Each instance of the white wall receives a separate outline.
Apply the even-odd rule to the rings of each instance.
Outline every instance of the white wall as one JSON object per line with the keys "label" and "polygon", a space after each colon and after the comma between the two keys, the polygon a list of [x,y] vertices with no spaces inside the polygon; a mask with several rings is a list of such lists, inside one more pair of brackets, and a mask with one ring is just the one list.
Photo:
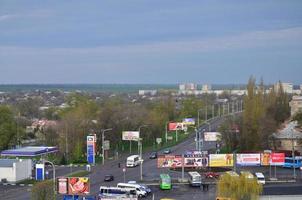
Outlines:
{"label": "white wall", "polygon": [[32,175],[32,161],[29,159],[22,159],[24,160],[20,160],[20,161],[13,164],[13,167],[0,167],[0,179],[7,179],[8,182],[17,182],[26,179],[30,178]]}

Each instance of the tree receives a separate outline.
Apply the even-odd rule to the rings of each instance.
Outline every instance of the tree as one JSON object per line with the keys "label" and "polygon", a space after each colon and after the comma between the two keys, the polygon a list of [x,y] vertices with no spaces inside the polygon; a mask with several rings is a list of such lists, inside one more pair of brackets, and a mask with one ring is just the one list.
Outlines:
{"label": "tree", "polygon": [[302,111],[301,111],[297,113],[296,113],[294,117],[293,116],[293,120],[296,120],[297,121],[299,126],[302,127]]}
{"label": "tree", "polygon": [[11,110],[8,106],[0,106],[0,150],[6,149],[11,145],[17,143],[15,142],[17,130],[16,122],[15,122],[13,114]]}
{"label": "tree", "polygon": [[217,187],[217,196],[230,198],[236,200],[255,200],[259,199],[259,195],[261,194],[262,190],[262,185],[258,184],[256,179],[255,178],[251,179],[244,176],[232,176],[226,173],[221,176],[218,182]]}

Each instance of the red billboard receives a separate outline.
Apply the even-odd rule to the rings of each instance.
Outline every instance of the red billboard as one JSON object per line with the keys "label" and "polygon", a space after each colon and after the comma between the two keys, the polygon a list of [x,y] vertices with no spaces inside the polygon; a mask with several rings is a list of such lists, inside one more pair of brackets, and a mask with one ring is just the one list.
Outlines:
{"label": "red billboard", "polygon": [[69,177],[68,180],[68,194],[73,195],[85,195],[89,194],[90,190],[89,178],[87,177]]}
{"label": "red billboard", "polygon": [[168,130],[170,131],[183,130],[184,128],[183,123],[173,122],[174,123],[169,123]]}
{"label": "red billboard", "polygon": [[285,159],[285,154],[283,153],[271,153],[271,157],[270,164],[273,165],[284,165]]}
{"label": "red billboard", "polygon": [[182,156],[180,155],[159,155],[157,160],[158,168],[177,168],[182,167]]}

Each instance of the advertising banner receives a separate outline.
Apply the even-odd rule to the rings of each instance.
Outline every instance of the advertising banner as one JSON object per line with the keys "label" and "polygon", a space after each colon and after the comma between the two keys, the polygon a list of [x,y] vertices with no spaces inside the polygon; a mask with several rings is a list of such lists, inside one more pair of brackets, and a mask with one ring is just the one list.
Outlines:
{"label": "advertising banner", "polygon": [[185,155],[184,158],[184,166],[187,167],[207,167],[208,165],[208,157],[206,155],[198,154],[188,154],[190,155]]}
{"label": "advertising banner", "polygon": [[183,123],[175,122],[171,123],[169,123],[168,129],[169,131],[184,130],[185,127]]}
{"label": "advertising banner", "polygon": [[260,154],[236,154],[236,164],[240,166],[260,166]]}
{"label": "advertising banner", "polygon": [[261,165],[264,166],[269,166],[270,165],[271,153],[272,152],[265,152],[261,154]]}
{"label": "advertising banner", "polygon": [[122,134],[122,140],[127,140],[138,141],[139,139],[139,132],[137,131],[123,131]]}
{"label": "advertising banner", "polygon": [[71,195],[88,195],[90,192],[90,181],[88,177],[69,177],[68,180],[68,194]]}
{"label": "advertising banner", "polygon": [[186,125],[189,125],[194,126],[195,124],[195,119],[193,118],[187,118],[183,119],[183,122],[182,123]]}
{"label": "advertising banner", "polygon": [[204,141],[217,141],[221,139],[221,134],[218,132],[204,132]]}
{"label": "advertising banner", "polygon": [[90,136],[92,135],[88,136],[87,137],[87,162],[90,164],[94,164],[95,162],[95,136]]}
{"label": "advertising banner", "polygon": [[209,157],[209,166],[212,167],[232,167],[233,165],[233,154],[210,154]]}
{"label": "advertising banner", "polygon": [[283,153],[271,153],[271,157],[270,164],[273,165],[278,165],[276,166],[280,165],[284,165],[285,159],[285,154]]}
{"label": "advertising banner", "polygon": [[62,177],[61,178],[57,178],[57,190],[58,194],[68,194],[68,178]]}
{"label": "advertising banner", "polygon": [[177,168],[182,167],[182,156],[178,155],[159,155],[157,160],[158,168]]}

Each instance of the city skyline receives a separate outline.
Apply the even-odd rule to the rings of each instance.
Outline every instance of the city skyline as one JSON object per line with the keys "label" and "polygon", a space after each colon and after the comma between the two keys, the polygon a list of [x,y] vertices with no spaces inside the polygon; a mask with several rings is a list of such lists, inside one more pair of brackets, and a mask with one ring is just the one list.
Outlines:
{"label": "city skyline", "polygon": [[173,84],[189,82],[198,83],[223,84],[246,84],[250,76],[255,76],[259,81],[262,76],[266,84],[272,84],[279,81],[301,84],[302,64],[301,58],[302,54],[302,1],[260,1],[242,2],[237,0],[229,1],[143,1],[92,1],[88,2],[76,1],[71,2],[65,1],[45,1],[41,2],[32,0],[25,2],[3,0],[0,5],[0,84],[39,84],[90,83],[165,84]]}

